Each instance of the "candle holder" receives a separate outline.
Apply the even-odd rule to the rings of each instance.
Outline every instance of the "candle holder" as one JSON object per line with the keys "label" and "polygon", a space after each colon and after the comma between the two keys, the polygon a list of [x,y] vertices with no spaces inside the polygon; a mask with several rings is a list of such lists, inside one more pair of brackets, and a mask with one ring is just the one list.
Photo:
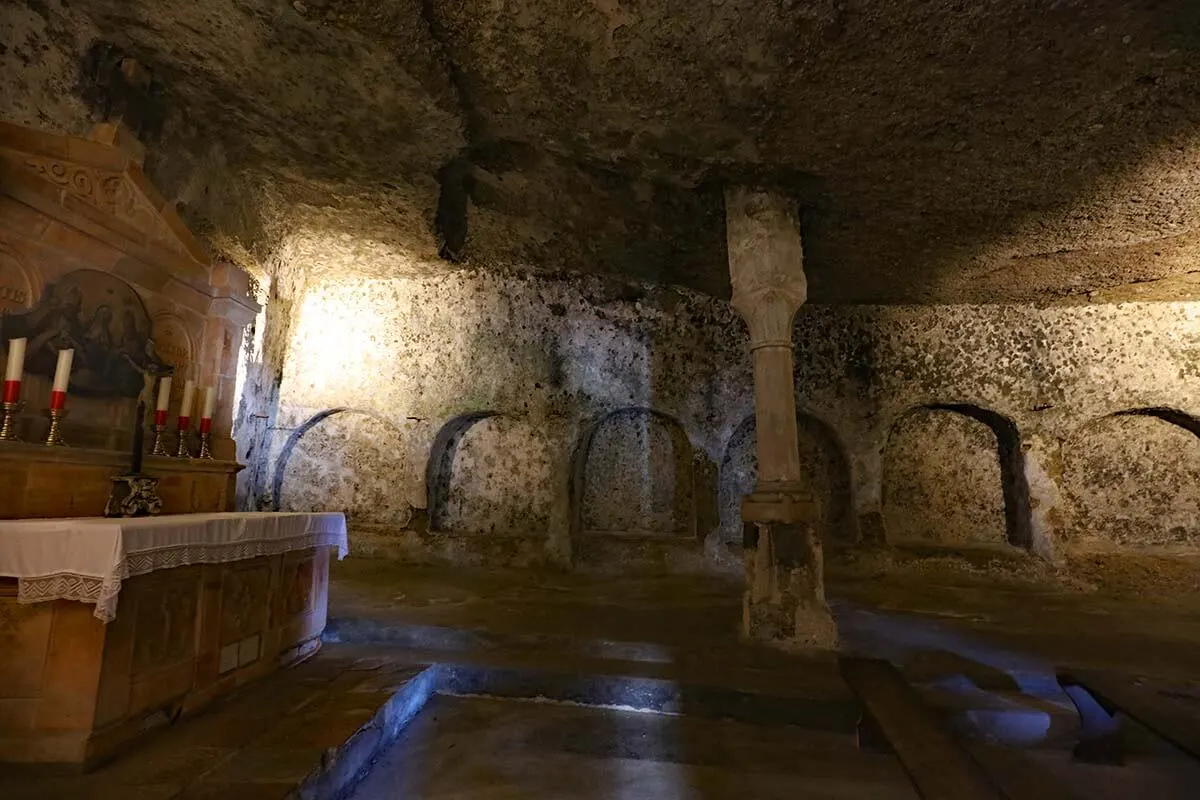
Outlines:
{"label": "candle holder", "polygon": [[200,432],[200,450],[197,459],[213,459],[210,448],[211,432]]}
{"label": "candle holder", "polygon": [[14,402],[3,402],[0,406],[2,409],[2,420],[0,420],[0,440],[5,441],[19,441],[15,431],[14,416],[24,408],[24,401],[16,401]]}
{"label": "candle holder", "polygon": [[45,411],[50,420],[50,426],[44,444],[47,446],[64,446],[66,443],[62,437],[61,432],[61,423],[68,413],[66,409],[56,408],[50,408]]}
{"label": "candle holder", "polygon": [[154,439],[150,455],[169,457],[170,455],[164,444],[164,433],[166,429],[166,424],[155,424],[151,426],[154,433]]}
{"label": "candle holder", "polygon": [[177,449],[175,454],[177,458],[192,458],[188,443],[191,433],[190,428],[185,427],[177,429]]}

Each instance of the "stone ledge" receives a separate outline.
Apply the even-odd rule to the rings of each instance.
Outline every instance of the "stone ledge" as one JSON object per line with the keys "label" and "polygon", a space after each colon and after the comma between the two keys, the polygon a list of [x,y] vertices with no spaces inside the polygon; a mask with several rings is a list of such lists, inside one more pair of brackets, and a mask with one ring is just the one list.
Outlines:
{"label": "stone ledge", "polygon": [[[0,461],[31,462],[111,466],[117,470],[124,471],[129,464],[130,454],[126,452],[96,448],[50,447],[40,444],[24,442],[0,442]],[[143,469],[151,475],[162,472],[186,472],[227,473],[241,471],[245,466],[235,461],[179,458],[145,455],[143,462]]]}

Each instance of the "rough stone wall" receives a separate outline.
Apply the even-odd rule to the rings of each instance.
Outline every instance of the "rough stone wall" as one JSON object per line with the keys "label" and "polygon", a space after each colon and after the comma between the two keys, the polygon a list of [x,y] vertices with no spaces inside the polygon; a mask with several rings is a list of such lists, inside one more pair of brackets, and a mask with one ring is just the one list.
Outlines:
{"label": "rough stone wall", "polygon": [[693,500],[691,447],[686,434],[677,424],[642,410],[631,410],[610,415],[601,422],[591,436],[583,462],[582,528],[590,532],[686,535],[691,532]]}
{"label": "rough stone wall", "polygon": [[373,414],[354,410],[346,410],[318,416],[308,421],[286,444],[280,475],[279,506],[281,510],[337,509],[345,511],[350,524],[407,524],[412,515],[412,507],[392,483],[392,475],[422,469],[422,462],[413,463],[399,446],[403,436],[402,428]]}
{"label": "rough stone wall", "polygon": [[1073,525],[1066,533],[1078,544],[1100,547],[1183,546],[1200,544],[1200,437],[1191,431],[1151,415],[1108,416],[1083,427],[1064,444],[1063,486],[1073,507]]}
{"label": "rough stone wall", "polygon": [[[463,272],[428,278],[330,278],[326,272],[292,284],[286,327],[268,335],[250,374],[280,376],[274,387],[256,385],[257,409],[245,402],[242,415],[267,419],[247,480],[246,506],[276,507],[300,484],[326,485],[348,459],[334,456],[327,465],[296,458],[305,448],[286,449],[289,439],[307,439],[306,423],[333,408],[353,408],[390,421],[400,432],[390,468],[369,462],[399,501],[393,502],[389,530],[370,522],[371,547],[420,559],[463,556],[463,548],[501,548],[488,557],[511,563],[559,562],[570,557],[570,531],[591,507],[591,523],[609,531],[691,534],[708,498],[716,495],[715,471],[703,467],[723,450],[727,433],[753,406],[742,324],[725,305],[692,293],[589,279],[573,282]],[[590,479],[589,501],[571,485],[575,472]],[[617,423],[646,415],[656,421],[641,431]],[[640,457],[648,484],[634,479],[633,462]],[[694,537],[671,536],[681,547],[700,548]],[[454,538],[460,534],[486,534],[466,546]],[[344,445],[370,449],[363,438],[347,437]],[[592,439],[580,463],[578,453],[590,432]],[[704,521],[703,537],[716,522]],[[486,541],[499,533],[509,541]],[[350,459],[367,464],[369,455]]]}
{"label": "rough stone wall", "polygon": [[548,533],[557,493],[555,443],[544,429],[526,420],[501,417],[489,417],[475,422],[468,427],[455,447],[447,483],[443,524],[445,531],[510,535],[544,536]]}
{"label": "rough stone wall", "polygon": [[886,445],[883,470],[883,515],[888,538],[893,541],[919,541],[943,544],[988,543],[1001,544],[1006,542],[1005,514],[996,435],[986,424],[956,411],[937,409],[918,409],[906,415],[893,426]]}
{"label": "rough stone wall", "polygon": [[93,121],[90,111],[79,95],[80,71],[79,56],[95,33],[88,20],[70,12],[66,0],[45,0],[37,3],[13,2],[5,4],[0,21],[0,119],[16,123],[73,135],[85,134]]}
{"label": "rough stone wall", "polygon": [[[736,499],[753,481],[753,448],[743,424],[754,413],[745,327],[724,302],[685,291],[583,278],[569,281],[462,271],[434,277],[360,278],[324,268],[290,284],[282,326],[265,336],[256,405],[247,401],[242,412],[266,420],[248,471],[246,505],[270,507],[305,495],[293,485],[345,486],[346,464],[367,464],[379,475],[354,485],[385,485],[394,498],[371,525],[378,549],[420,559],[486,557],[512,563],[569,562],[573,553],[612,552],[615,545],[579,547],[587,528],[678,530],[678,463],[653,431],[584,447],[605,417],[622,410],[647,409],[684,433],[694,449],[692,505],[697,539],[736,544],[740,530]],[[1087,500],[1105,485],[1129,486],[1158,452],[1182,477],[1190,467],[1178,449],[1189,442],[1166,423],[1143,459],[1121,454],[1118,435],[1100,445],[1089,424],[1118,412],[1154,407],[1200,415],[1200,312],[1186,302],[1108,306],[804,307],[795,326],[797,406],[829,433],[818,441],[802,432],[801,448],[824,506],[841,511],[840,533],[954,544],[1005,541],[1006,513],[1032,518],[1032,547],[1050,558],[1065,548],[1177,541],[1179,525],[1154,522],[1178,517],[1188,495],[1128,489],[1128,510]],[[442,433],[465,415],[499,415],[466,428],[448,464],[443,523],[428,531],[430,460]],[[1007,478],[1025,492],[1012,508],[1001,483],[996,429],[951,409],[911,413],[929,405],[968,408],[1012,429]],[[303,440],[326,426],[358,420],[363,433],[309,446]],[[344,413],[314,427],[285,459],[286,443],[315,415],[346,407],[375,415]],[[388,454],[371,455],[374,419],[384,419],[399,432]],[[572,482],[592,455],[592,475],[612,478],[604,491]],[[604,502],[619,510],[609,523],[581,512]],[[360,502],[339,489],[325,494],[323,508]],[[334,446],[362,448],[367,455],[304,455]],[[721,515],[702,513],[705,498],[714,498]]]}

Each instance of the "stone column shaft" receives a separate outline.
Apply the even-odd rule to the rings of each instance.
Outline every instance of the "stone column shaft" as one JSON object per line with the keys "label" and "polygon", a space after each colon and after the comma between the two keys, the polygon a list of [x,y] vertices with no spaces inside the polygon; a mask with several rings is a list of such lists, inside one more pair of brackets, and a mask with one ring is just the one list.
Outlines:
{"label": "stone column shaft", "polygon": [[755,383],[756,437],[759,486],[795,484],[800,480],[800,469],[794,392],[791,388],[793,380],[792,349],[789,341],[788,347],[772,346],[761,346],[753,351]]}
{"label": "stone column shaft", "polygon": [[816,503],[801,487],[797,434],[792,353],[793,316],[807,298],[799,224],[794,203],[782,196],[750,189],[729,188],[726,192],[727,237],[734,306],[747,321],[754,362],[758,481],[754,492],[743,500],[746,583],[743,610],[743,634],[784,647],[833,647],[838,634],[824,599],[821,542],[814,528]]}

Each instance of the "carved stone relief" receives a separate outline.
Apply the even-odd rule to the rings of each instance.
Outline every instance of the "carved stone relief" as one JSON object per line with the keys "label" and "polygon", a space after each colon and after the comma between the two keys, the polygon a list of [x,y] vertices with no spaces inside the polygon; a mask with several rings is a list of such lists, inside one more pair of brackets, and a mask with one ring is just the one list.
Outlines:
{"label": "carved stone relief", "polygon": [[313,597],[314,559],[311,557],[285,564],[283,585],[284,589],[283,604],[283,613],[285,618],[295,616],[311,610]]}
{"label": "carved stone relief", "polygon": [[110,274],[97,270],[84,269],[68,273],[49,286],[35,308],[21,313],[10,313],[0,318],[0,338],[28,337],[26,372],[53,378],[58,349],[74,348],[75,358],[70,391],[83,396],[113,396],[136,397],[145,387],[144,373],[160,374],[166,366],[152,347],[150,320],[141,297],[129,284]]}
{"label": "carved stone relief", "polygon": [[142,194],[135,190],[123,174],[104,171],[82,165],[64,162],[42,156],[24,155],[20,163],[27,169],[60,187],[75,197],[110,215],[155,241],[177,251],[182,251],[176,239]]}
{"label": "carved stone relief", "polygon": [[156,584],[154,592],[143,592],[138,599],[136,615],[133,659],[131,669],[133,675],[181,662],[194,656],[199,583],[195,580],[182,580],[177,582]]}
{"label": "carved stone relief", "polygon": [[221,606],[221,642],[222,646],[238,641],[251,634],[260,632],[266,628],[269,614],[269,596],[271,571],[267,565],[228,570],[224,575]]}
{"label": "carved stone relief", "polygon": [[181,402],[186,378],[195,378],[193,367],[195,348],[192,337],[183,321],[176,315],[169,313],[161,313],[154,316],[152,323],[152,336],[155,352],[161,360],[174,368],[174,379],[171,389],[171,406],[176,409]]}

